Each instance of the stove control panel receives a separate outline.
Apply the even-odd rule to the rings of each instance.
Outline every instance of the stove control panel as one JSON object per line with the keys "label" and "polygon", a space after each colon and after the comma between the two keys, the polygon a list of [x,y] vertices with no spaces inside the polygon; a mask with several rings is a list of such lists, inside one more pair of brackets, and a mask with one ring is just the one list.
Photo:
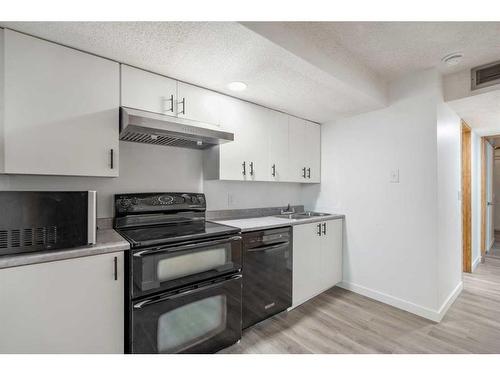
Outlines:
{"label": "stove control panel", "polygon": [[121,216],[126,214],[135,213],[160,212],[167,213],[173,211],[192,210],[201,211],[205,211],[206,207],[206,202],[204,194],[200,193],[139,193],[137,194],[121,194],[115,195],[115,216]]}

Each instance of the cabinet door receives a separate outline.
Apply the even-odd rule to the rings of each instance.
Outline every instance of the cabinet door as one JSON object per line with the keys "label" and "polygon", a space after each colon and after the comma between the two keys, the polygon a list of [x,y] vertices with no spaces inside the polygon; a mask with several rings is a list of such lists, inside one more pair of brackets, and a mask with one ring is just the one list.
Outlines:
{"label": "cabinet door", "polygon": [[19,174],[41,174],[95,176],[118,176],[118,153],[119,65],[114,62],[9,30],[4,30],[5,35],[4,64],[4,96],[5,100],[4,119],[5,172]]}
{"label": "cabinet door", "polygon": [[319,235],[319,223],[311,223],[307,224],[297,225],[293,227],[293,294],[292,298],[294,307],[313,297],[320,292],[321,286],[321,280],[320,276],[321,268],[321,238]]}
{"label": "cabinet door", "polygon": [[293,182],[307,182],[306,177],[306,153],[310,150],[306,150],[304,141],[305,135],[305,121],[301,119],[291,116],[289,116],[289,179]]}
{"label": "cabinet door", "polygon": [[[124,291],[123,252],[3,269],[0,269],[0,300],[2,304],[0,311],[0,353],[122,353],[124,346]],[[117,263],[117,280],[115,280],[115,258]]]}
{"label": "cabinet door", "polygon": [[288,122],[288,115],[276,111],[268,110],[266,116],[267,120],[265,125],[268,130],[269,149],[268,168],[269,181],[289,181],[289,165]]}
{"label": "cabinet door", "polygon": [[303,148],[308,151],[304,155],[305,159],[304,163],[307,168],[306,182],[313,183],[320,183],[320,169],[321,147],[321,126],[306,120],[304,127],[304,143]]}
{"label": "cabinet door", "polygon": [[221,127],[226,130],[234,133],[234,141],[220,145],[220,179],[227,180],[264,181],[268,180],[268,136],[265,126],[265,109],[252,104],[228,97],[222,99],[224,109],[221,113]]}
{"label": "cabinet door", "polygon": [[176,103],[177,81],[160,75],[122,64],[121,67],[121,105],[127,107],[168,115],[172,116],[176,116]]}
{"label": "cabinet door", "polygon": [[327,221],[322,223],[322,228],[323,234],[321,238],[321,290],[325,290],[330,288],[342,280],[342,251],[343,221],[342,219],[341,219]]}
{"label": "cabinet door", "polygon": [[178,117],[189,119],[199,122],[199,127],[218,127],[220,124],[220,112],[224,110],[221,106],[221,95],[215,92],[181,82],[178,82],[178,100],[177,111]]}

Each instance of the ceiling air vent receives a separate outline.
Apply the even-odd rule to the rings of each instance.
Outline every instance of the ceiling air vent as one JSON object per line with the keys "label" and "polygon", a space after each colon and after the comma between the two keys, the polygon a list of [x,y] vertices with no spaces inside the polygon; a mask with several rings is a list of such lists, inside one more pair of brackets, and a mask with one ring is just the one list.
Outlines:
{"label": "ceiling air vent", "polygon": [[500,84],[500,61],[480,66],[472,69],[471,72],[472,85],[471,89],[474,90],[479,89],[497,84]]}

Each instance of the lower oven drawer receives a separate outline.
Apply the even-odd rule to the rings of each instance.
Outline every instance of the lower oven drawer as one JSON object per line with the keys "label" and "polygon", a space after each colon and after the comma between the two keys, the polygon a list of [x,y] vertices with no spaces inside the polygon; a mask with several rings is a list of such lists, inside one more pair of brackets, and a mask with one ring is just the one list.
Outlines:
{"label": "lower oven drawer", "polygon": [[241,274],[193,287],[175,294],[162,295],[138,301],[133,302],[132,311],[131,333],[129,347],[131,353],[213,353],[234,343],[241,338],[242,284]]}
{"label": "lower oven drawer", "polygon": [[210,240],[161,248],[144,249],[133,252],[132,261],[133,288],[132,293],[134,298],[140,297],[163,291],[176,289],[183,286],[214,278],[222,275],[236,272],[241,269],[242,248],[240,235],[227,238]]}

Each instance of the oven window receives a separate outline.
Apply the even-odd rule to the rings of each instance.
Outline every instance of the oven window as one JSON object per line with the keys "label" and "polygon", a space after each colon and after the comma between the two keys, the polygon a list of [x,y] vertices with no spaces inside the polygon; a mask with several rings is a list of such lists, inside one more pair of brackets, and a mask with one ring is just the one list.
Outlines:
{"label": "oven window", "polygon": [[180,255],[159,260],[157,263],[157,276],[159,281],[162,282],[214,269],[224,265],[227,263],[228,255],[228,248],[224,247],[220,247],[202,251]]}
{"label": "oven window", "polygon": [[227,312],[226,296],[222,295],[217,295],[187,304],[163,314],[159,317],[158,321],[157,342],[158,352],[174,353],[188,348],[218,334],[226,329]]}

